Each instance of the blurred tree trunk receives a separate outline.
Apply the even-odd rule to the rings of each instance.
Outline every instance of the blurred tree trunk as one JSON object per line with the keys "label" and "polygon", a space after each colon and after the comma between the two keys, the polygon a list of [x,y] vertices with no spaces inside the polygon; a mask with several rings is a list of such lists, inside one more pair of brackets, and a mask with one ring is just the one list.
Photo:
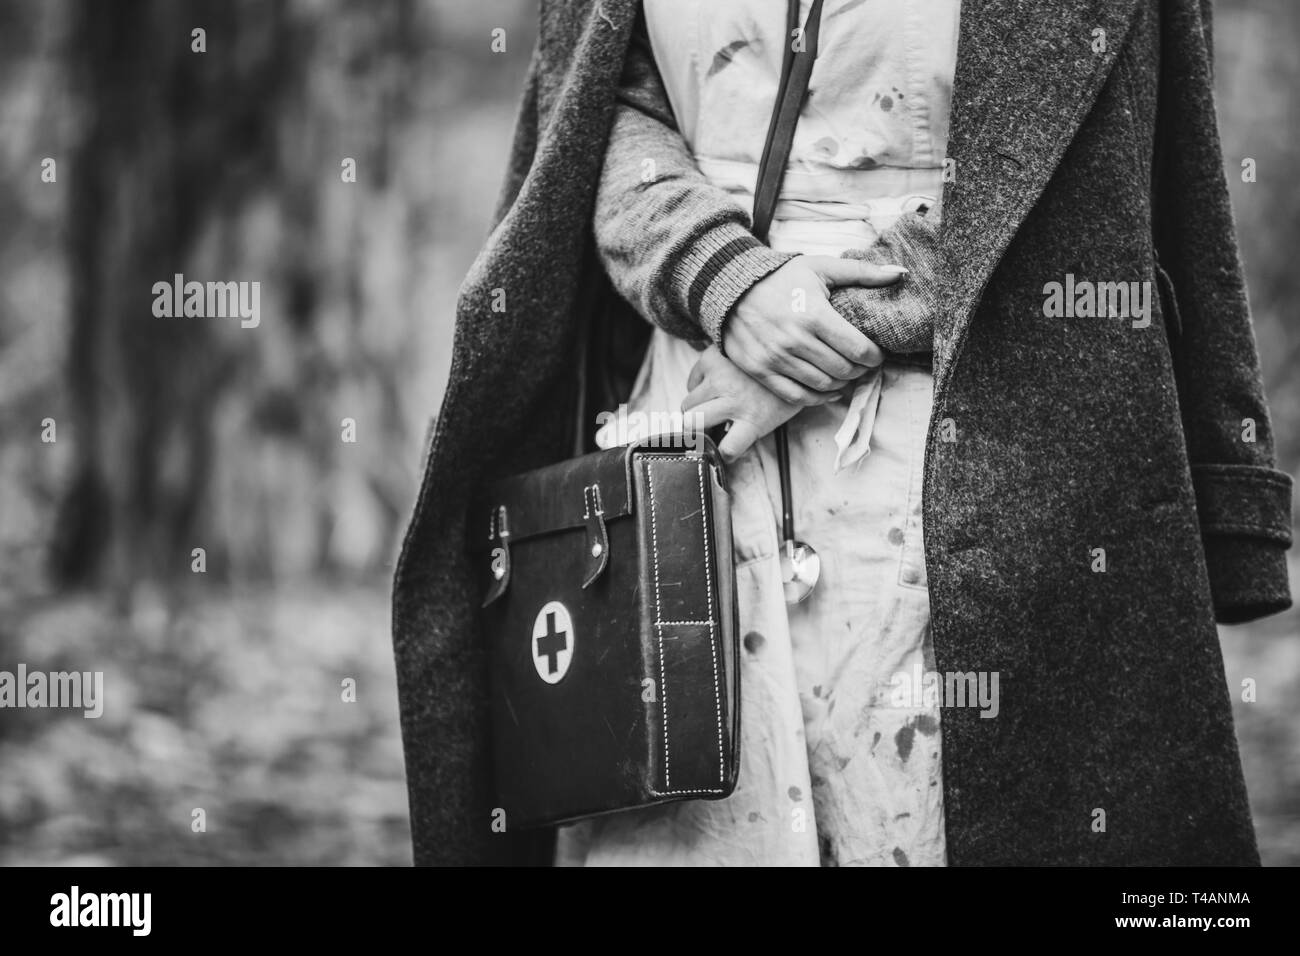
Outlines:
{"label": "blurred tree trunk", "polygon": [[[294,59],[286,54],[290,34],[283,3],[232,3],[221,0],[120,0],[111,4],[85,0],[74,5],[75,26],[67,54],[87,118],[86,131],[66,173],[71,183],[67,230],[72,291],[67,370],[76,471],[61,507],[51,551],[51,573],[60,584],[128,583],[146,576],[188,572],[191,548],[207,545],[202,506],[212,464],[214,410],[233,359],[219,347],[214,319],[154,318],[152,285],[185,271],[186,260],[211,214],[248,192],[250,180],[264,184],[273,177],[276,98]],[[208,53],[192,51],[191,30],[204,28]],[[240,280],[240,276],[193,276],[198,279]]]}

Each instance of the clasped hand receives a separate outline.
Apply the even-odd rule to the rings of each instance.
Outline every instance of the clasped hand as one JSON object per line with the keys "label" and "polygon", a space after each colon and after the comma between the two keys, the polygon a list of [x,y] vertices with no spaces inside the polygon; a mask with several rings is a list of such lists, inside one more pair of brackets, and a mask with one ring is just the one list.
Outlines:
{"label": "clasped hand", "polygon": [[728,421],[732,423],[718,450],[730,462],[804,408],[834,402],[861,377],[883,363],[881,349],[836,312],[830,305],[829,294],[832,287],[851,285],[878,287],[898,281],[906,272],[903,268],[824,256],[798,256],[754,285],[739,301],[723,327],[724,352],[714,345],[703,352],[690,374],[682,411],[694,413],[698,426],[707,429]]}

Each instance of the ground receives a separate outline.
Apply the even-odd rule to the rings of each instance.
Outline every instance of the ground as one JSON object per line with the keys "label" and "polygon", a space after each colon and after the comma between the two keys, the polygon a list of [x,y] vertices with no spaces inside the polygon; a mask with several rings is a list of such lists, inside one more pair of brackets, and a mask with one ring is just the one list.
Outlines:
{"label": "ground", "polygon": [[[387,581],[262,591],[172,596],[173,611],[159,595],[138,595],[130,615],[120,619],[102,598],[59,599],[6,622],[6,669],[23,660],[30,670],[103,669],[105,708],[99,720],[56,711],[5,711],[0,755],[0,861],[9,864],[407,864],[411,860],[406,798],[390,637]],[[343,681],[355,679],[355,702],[345,702]],[[206,832],[196,832],[195,809],[204,810]]]}
{"label": "ground", "polygon": [[[119,612],[105,597],[90,595],[32,604],[0,622],[5,670],[23,660],[30,670],[94,669],[104,671],[104,714],[97,720],[61,710],[0,711],[0,864],[173,864],[407,864],[411,858],[389,623],[389,583],[379,580],[248,590],[195,588],[183,593],[137,592],[130,612]],[[1264,862],[1300,866],[1300,730],[1293,716],[1300,695],[1300,611],[1284,615],[1221,631],[1242,751]],[[1245,679],[1256,680],[1255,702],[1242,701]],[[355,702],[345,702],[344,680],[355,679]],[[205,832],[196,832],[195,809],[204,810]]]}

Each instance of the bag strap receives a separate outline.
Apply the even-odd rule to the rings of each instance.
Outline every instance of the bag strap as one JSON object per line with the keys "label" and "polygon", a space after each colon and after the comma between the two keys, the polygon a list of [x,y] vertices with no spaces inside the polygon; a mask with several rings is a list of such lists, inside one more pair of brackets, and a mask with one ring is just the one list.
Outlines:
{"label": "bag strap", "polygon": [[796,52],[794,35],[798,27],[800,0],[788,0],[787,20],[782,68],[777,97],[760,162],[754,200],[752,231],[757,238],[766,241],[786,167],[799,114],[806,95],[817,50],[822,0],[814,0],[798,43],[802,48]]}
{"label": "bag strap", "polygon": [[[804,101],[817,52],[822,0],[813,0],[801,36],[795,39],[801,0],[788,0],[787,19],[782,68],[776,101],[758,171],[752,220],[752,231],[757,238],[766,242],[790,152],[798,117]],[[774,433],[782,502],[782,529],[785,542],[795,541],[787,427],[782,424]]]}

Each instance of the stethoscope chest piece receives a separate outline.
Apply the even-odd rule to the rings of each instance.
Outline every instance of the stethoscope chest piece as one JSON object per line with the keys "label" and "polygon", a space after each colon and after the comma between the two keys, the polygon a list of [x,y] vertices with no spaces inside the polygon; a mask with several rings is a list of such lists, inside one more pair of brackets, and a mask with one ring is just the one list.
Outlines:
{"label": "stethoscope chest piece", "polygon": [[795,540],[785,540],[780,555],[780,570],[784,593],[785,602],[790,605],[801,603],[811,595],[820,577],[821,564],[819,555],[811,546]]}

